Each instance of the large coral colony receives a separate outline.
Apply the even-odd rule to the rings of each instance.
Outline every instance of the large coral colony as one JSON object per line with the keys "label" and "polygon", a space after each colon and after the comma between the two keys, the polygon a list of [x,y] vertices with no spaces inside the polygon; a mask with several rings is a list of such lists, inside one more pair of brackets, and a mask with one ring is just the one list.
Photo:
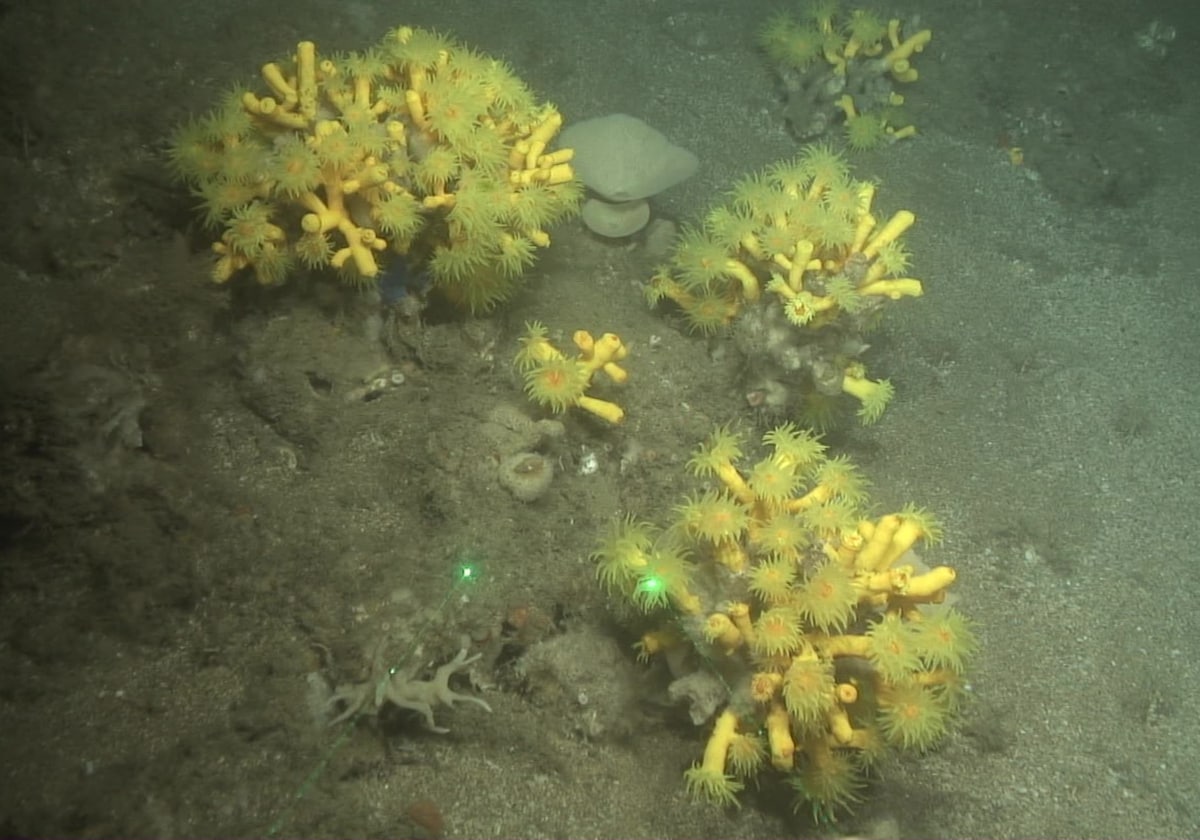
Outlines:
{"label": "large coral colony", "polygon": [[687,789],[696,798],[727,806],[766,767],[786,774],[800,805],[809,805],[817,818],[830,817],[858,800],[865,775],[890,748],[926,750],[947,732],[965,695],[964,667],[976,644],[965,616],[944,602],[957,573],[950,566],[925,567],[913,551],[919,542],[937,543],[941,530],[929,513],[912,505],[880,517],[866,515],[866,481],[844,457],[830,457],[815,435],[789,424],[770,430],[761,440],[768,453],[746,469],[740,468],[745,440],[727,427],[715,431],[688,462],[692,474],[716,483],[682,498],[665,529],[630,517],[614,524],[593,556],[600,581],[612,595],[645,615],[646,629],[637,646],[642,657],[662,656],[680,680],[699,670],[716,676],[729,700],[718,714],[702,760],[686,772]]}
{"label": "large coral colony", "polygon": [[563,120],[554,106],[540,103],[506,65],[433,32],[401,26],[368,51],[321,58],[312,42],[301,42],[292,57],[262,66],[265,94],[236,87],[211,114],[182,126],[171,142],[172,167],[199,195],[206,223],[221,230],[212,277],[220,283],[249,268],[262,284],[280,283],[296,266],[337,269],[352,282],[372,282],[386,254],[428,264],[434,283],[449,299],[473,311],[489,309],[512,294],[520,277],[550,240],[545,228],[576,211],[582,192],[569,164],[570,151],[546,151]]}
{"label": "large coral colony", "polygon": [[[677,682],[699,676],[719,686],[719,699],[692,716],[713,726],[701,759],[685,773],[686,788],[695,799],[727,806],[763,771],[777,770],[816,819],[830,818],[859,800],[869,773],[890,749],[926,751],[951,729],[965,696],[964,669],[976,645],[970,622],[946,600],[955,569],[924,565],[914,550],[939,542],[940,528],[929,513],[912,505],[882,516],[868,512],[867,482],[846,458],[829,454],[815,432],[831,422],[831,401],[849,396],[864,424],[877,421],[894,393],[889,381],[866,376],[863,338],[889,303],[923,294],[902,238],[916,219],[907,209],[875,216],[876,184],[856,178],[833,145],[820,143],[742,180],[697,222],[684,228],[645,288],[650,303],[674,306],[697,334],[730,333],[754,379],[750,393],[780,421],[753,446],[731,426],[716,429],[688,463],[696,486],[657,525],[631,515],[612,524],[593,555],[600,583],[640,632],[639,659],[662,658]],[[205,222],[216,231],[212,277],[220,283],[246,272],[264,284],[280,284],[294,269],[331,270],[358,286],[375,282],[390,258],[429,270],[436,292],[470,312],[487,311],[507,299],[549,239],[548,227],[577,211],[584,191],[572,171],[573,150],[553,148],[563,119],[553,105],[539,101],[505,64],[435,32],[402,26],[366,52],[321,56],[312,42],[301,42],[292,56],[262,66],[260,89],[236,88],[210,114],[181,126],[171,144],[171,165],[201,202]],[[928,29],[902,38],[900,23],[860,10],[842,16],[830,0],[815,0],[804,16],[772,18],[759,35],[765,54],[797,75],[789,109],[807,108],[816,126],[836,106],[853,149],[914,135],[890,83],[916,80],[911,60],[931,39]],[[513,359],[531,399],[554,413],[576,408],[613,426],[624,421],[624,408],[588,393],[598,373],[616,385],[626,382],[628,346],[614,333],[574,332],[575,355],[557,349],[547,325],[531,322]],[[410,681],[388,695],[357,686],[355,714],[371,698],[411,704],[423,683]]]}

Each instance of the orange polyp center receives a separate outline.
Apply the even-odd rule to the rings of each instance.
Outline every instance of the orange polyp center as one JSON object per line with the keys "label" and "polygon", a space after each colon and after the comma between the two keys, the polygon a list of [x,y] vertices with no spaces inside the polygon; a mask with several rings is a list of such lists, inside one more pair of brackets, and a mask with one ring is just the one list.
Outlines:
{"label": "orange polyp center", "polygon": [[563,390],[566,384],[566,378],[563,372],[558,370],[551,370],[544,373],[543,378],[545,386],[549,389],[554,390]]}
{"label": "orange polyp center", "polygon": [[792,676],[791,682],[794,687],[805,692],[810,692],[814,691],[820,687],[819,675],[810,670],[806,670]]}
{"label": "orange polyp center", "polygon": [[783,637],[787,635],[789,630],[785,621],[777,617],[774,617],[767,620],[762,629],[765,634],[776,637]]}
{"label": "orange polyp center", "polygon": [[768,700],[773,696],[775,689],[775,683],[769,675],[765,674],[756,674],[752,682],[751,692],[753,697],[760,702],[764,702]]}
{"label": "orange polyp center", "polygon": [[712,514],[712,523],[723,531],[728,529],[731,524],[731,517],[728,512],[719,510]]}

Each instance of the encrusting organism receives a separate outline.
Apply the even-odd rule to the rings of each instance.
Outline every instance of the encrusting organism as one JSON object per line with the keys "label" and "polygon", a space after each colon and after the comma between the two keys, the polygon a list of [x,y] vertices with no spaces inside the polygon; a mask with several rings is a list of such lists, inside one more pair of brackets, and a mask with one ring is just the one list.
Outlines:
{"label": "encrusting organism", "polygon": [[379,673],[379,667],[368,681],[341,687],[330,696],[328,703],[330,710],[342,709],[330,722],[332,726],[355,717],[361,713],[376,712],[386,703],[418,713],[426,729],[443,735],[451,730],[436,724],[433,710],[438,706],[452,707],[459,702],[472,703],[490,713],[493,709],[482,698],[454,691],[449,686],[450,677],[467,669],[479,659],[481,654],[468,655],[465,647],[450,661],[437,668],[430,680],[417,680],[414,675],[420,663],[408,669],[389,668],[385,673]]}

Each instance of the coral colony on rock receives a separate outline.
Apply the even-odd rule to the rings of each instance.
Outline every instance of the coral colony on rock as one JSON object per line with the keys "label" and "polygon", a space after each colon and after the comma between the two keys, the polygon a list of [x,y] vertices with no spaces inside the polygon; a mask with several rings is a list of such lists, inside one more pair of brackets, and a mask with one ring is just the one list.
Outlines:
{"label": "coral colony on rock", "polygon": [[321,58],[313,42],[300,42],[293,56],[262,66],[263,92],[236,88],[212,112],[181,127],[172,139],[171,160],[175,171],[201,199],[206,223],[219,231],[212,276],[219,283],[248,270],[263,284],[282,283],[293,266],[336,269],[348,282],[373,283],[390,255],[400,255],[431,274],[434,288],[452,302],[472,311],[488,310],[511,295],[541,248],[549,246],[548,225],[576,212],[583,193],[570,165],[571,149],[547,150],[563,122],[554,106],[539,102],[505,64],[433,32],[401,26],[368,51]]}

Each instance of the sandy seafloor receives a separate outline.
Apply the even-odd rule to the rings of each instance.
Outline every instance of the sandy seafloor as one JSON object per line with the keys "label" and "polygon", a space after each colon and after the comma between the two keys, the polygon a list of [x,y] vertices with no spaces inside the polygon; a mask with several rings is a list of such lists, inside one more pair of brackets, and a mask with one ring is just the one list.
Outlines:
{"label": "sandy seafloor", "polygon": [[[865,468],[881,510],[913,501],[941,513],[947,538],[926,557],[958,568],[958,605],[976,620],[981,643],[963,728],[932,753],[890,761],[855,814],[833,827],[814,827],[769,784],[728,813],[687,801],[680,774],[702,751],[705,736],[661,702],[662,674],[636,666],[596,587],[587,556],[606,521],[627,512],[661,520],[689,484],[682,464],[714,423],[753,424],[724,343],[689,336],[669,313],[648,311],[638,290],[651,268],[643,242],[608,244],[564,223],[518,297],[487,318],[432,322],[384,348],[363,338],[361,307],[326,283],[295,283],[271,295],[211,286],[187,196],[162,173],[164,136],[228,87],[309,37],[326,50],[363,48],[400,23],[445,29],[510,64],[569,121],[621,110],[641,117],[700,155],[700,173],[655,202],[656,216],[683,221],[699,214],[739,176],[796,152],[752,34],[773,4],[682,2],[164,2],[0,3],[1,102],[0,369],[3,417],[0,602],[0,833],[9,836],[421,836],[407,814],[413,802],[434,801],[450,837],[766,837],[853,834],[912,837],[1183,837],[1200,835],[1200,581],[1197,570],[1200,247],[1195,214],[1200,21],[1183,4],[903,1],[880,10],[919,18],[935,32],[910,93],[921,136],[854,160],[857,174],[879,180],[878,206],[917,213],[907,240],[927,295],[890,306],[867,363],[898,386],[896,400],[875,427],[846,426],[831,442]],[[619,332],[631,346],[625,425],[614,430],[573,415],[552,451],[563,467],[546,499],[525,506],[496,484],[497,411],[532,412],[508,366],[523,321]],[[450,734],[428,734],[396,715],[358,724],[341,743],[312,710],[327,684],[361,678],[374,653],[421,641],[427,658],[445,662],[465,634],[485,656],[474,676],[494,714],[469,705],[438,713]],[[403,369],[407,381],[371,403],[337,398],[378,363]],[[483,582],[438,611],[456,558],[481,559]],[[1133,34],[1158,18],[1179,33],[1163,57],[1138,48]],[[533,676],[518,678],[511,658],[538,649]],[[583,454],[598,455],[598,472],[578,474]],[[1022,145],[1026,164],[1014,167],[1004,147]],[[520,634],[503,634],[512,617],[529,618]]]}

